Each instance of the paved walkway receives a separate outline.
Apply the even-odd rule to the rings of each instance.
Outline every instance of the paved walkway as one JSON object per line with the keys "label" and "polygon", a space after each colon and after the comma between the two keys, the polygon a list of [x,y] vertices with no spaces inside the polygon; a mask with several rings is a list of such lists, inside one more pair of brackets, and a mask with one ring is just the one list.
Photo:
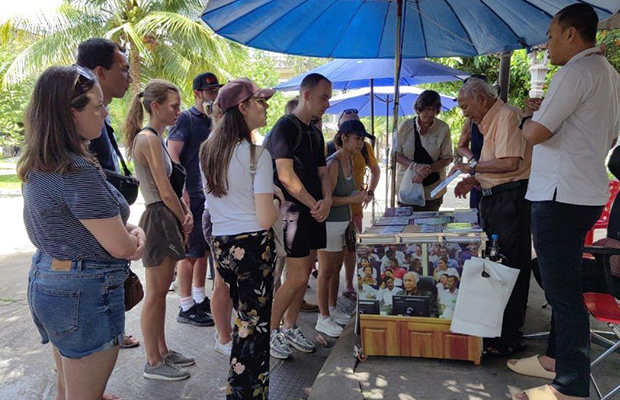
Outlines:
{"label": "paved walkway", "polygon": [[[8,256],[0,256],[0,264],[3,276],[0,285],[0,400],[49,400],[54,398],[56,381],[50,345],[40,345],[40,337],[30,317],[26,300],[27,277],[31,253],[21,253]],[[168,343],[171,348],[196,358],[196,366],[190,367],[191,377],[187,380],[176,382],[163,382],[144,379],[142,375],[145,358],[143,347],[121,350],[117,364],[109,382],[107,391],[121,396],[126,400],[218,399],[224,399],[228,360],[214,350],[214,327],[196,327],[175,322],[179,304],[178,294],[170,292],[167,303],[166,330]],[[270,390],[272,399],[298,400],[307,398],[316,377],[336,340],[328,339],[325,347],[314,329],[317,314],[301,313],[299,323],[306,335],[317,344],[317,351],[310,356],[294,351],[293,359],[285,361],[271,359],[271,381]],[[141,304],[127,313],[126,332],[141,340],[139,321]],[[133,263],[132,268],[144,281],[144,270],[139,263]],[[317,279],[311,278],[312,289],[308,289],[307,299],[314,300],[315,296],[314,286]],[[211,281],[206,284],[210,290]]]}

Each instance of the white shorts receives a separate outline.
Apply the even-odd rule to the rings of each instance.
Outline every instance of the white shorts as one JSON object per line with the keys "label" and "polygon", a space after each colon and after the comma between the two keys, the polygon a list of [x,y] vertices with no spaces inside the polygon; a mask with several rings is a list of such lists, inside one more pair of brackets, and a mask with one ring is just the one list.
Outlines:
{"label": "white shorts", "polygon": [[345,233],[350,221],[342,221],[332,222],[326,221],[326,247],[319,250],[329,252],[341,252],[346,244]]}

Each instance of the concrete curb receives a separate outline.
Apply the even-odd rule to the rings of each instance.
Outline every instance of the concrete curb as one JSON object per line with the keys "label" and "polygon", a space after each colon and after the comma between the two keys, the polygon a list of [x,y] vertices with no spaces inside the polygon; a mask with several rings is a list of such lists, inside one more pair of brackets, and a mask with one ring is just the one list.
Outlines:
{"label": "concrete curb", "polygon": [[363,400],[364,398],[361,391],[359,382],[355,374],[355,368],[357,361],[353,354],[353,349],[359,338],[354,334],[355,319],[352,319],[347,326],[320,370],[313,384],[308,400],[324,400],[328,399],[349,400]]}

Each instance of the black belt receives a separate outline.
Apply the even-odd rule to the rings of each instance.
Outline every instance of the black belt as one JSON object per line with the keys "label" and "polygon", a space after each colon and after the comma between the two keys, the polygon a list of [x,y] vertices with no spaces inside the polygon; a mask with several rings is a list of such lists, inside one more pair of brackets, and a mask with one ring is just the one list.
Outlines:
{"label": "black belt", "polygon": [[482,192],[483,196],[491,196],[500,193],[518,188],[523,186],[527,186],[529,180],[525,179],[522,180],[510,182],[492,187],[493,188],[483,189]]}

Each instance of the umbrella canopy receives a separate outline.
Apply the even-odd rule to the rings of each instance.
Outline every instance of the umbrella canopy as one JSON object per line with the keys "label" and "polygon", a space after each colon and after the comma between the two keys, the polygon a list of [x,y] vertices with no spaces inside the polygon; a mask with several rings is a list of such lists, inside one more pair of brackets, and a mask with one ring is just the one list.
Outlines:
{"label": "umbrella canopy", "polygon": [[[395,42],[397,1],[381,0],[210,0],[202,16],[203,21],[218,34],[234,41],[256,48],[282,53],[307,56],[341,58],[396,58]],[[468,56],[507,51],[546,43],[546,34],[550,20],[560,9],[577,1],[568,0],[403,0],[402,58]],[[620,0],[580,0],[595,7],[600,20],[611,17],[620,7]]]}
{"label": "umbrella canopy", "polygon": [[[328,78],[333,83],[333,89],[340,90],[347,90],[368,87],[372,78],[374,86],[394,86],[394,59],[338,59],[306,72],[279,85],[274,89],[285,91],[298,90],[303,79],[309,74],[318,73]],[[463,71],[422,59],[404,59],[401,66],[401,78],[399,82],[400,86],[413,86],[422,84],[451,81],[464,79],[470,75]]]}
{"label": "umbrella canopy", "polygon": [[[330,107],[326,111],[327,114],[338,114],[347,109],[358,109],[360,117],[367,117],[371,115],[370,110],[370,88],[363,88],[330,98]],[[393,108],[389,106],[393,103],[394,97],[394,87],[374,87],[374,112],[375,116],[393,116]],[[413,106],[418,97],[424,90],[418,88],[406,86],[400,88],[399,99],[399,116],[414,115]],[[458,105],[454,98],[449,96],[441,95],[442,111],[446,111],[450,110]]]}

